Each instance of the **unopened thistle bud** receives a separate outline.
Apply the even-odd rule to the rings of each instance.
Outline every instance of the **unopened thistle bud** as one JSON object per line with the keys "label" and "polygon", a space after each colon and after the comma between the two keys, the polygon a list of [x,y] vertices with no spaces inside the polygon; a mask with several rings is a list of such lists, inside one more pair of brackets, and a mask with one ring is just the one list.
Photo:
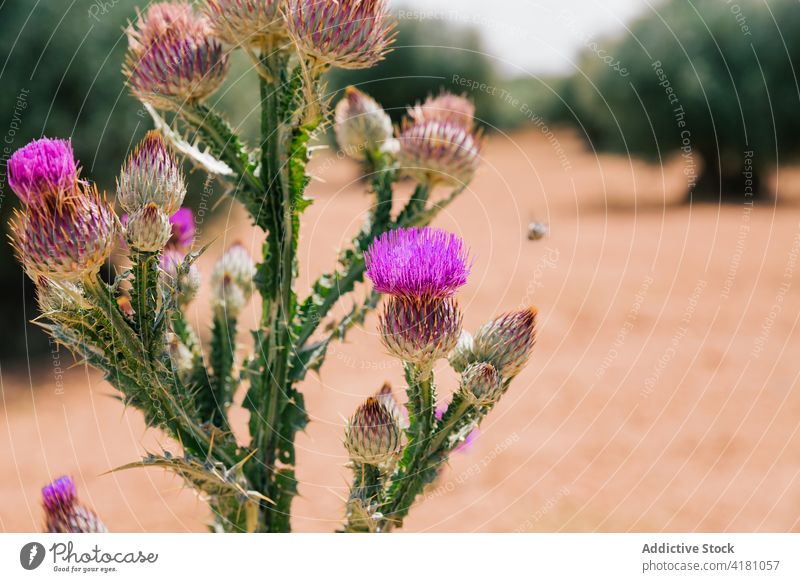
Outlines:
{"label": "unopened thistle bud", "polygon": [[424,368],[430,366],[438,359],[444,357],[455,347],[461,331],[462,315],[456,301],[452,299],[391,297],[385,304],[379,319],[379,327],[382,342],[388,351],[397,358]]}
{"label": "unopened thistle bud", "polygon": [[45,512],[45,529],[47,533],[106,533],[107,529],[96,514],[78,503],[75,485],[71,478],[64,476],[54,481],[42,489],[42,501]]}
{"label": "unopened thistle bud", "polygon": [[408,414],[404,406],[399,403],[393,393],[391,385],[387,382],[382,387],[375,395],[374,397],[382,403],[386,408],[396,419],[400,428],[404,429],[408,428],[409,424]]}
{"label": "unopened thistle bud", "polygon": [[106,200],[100,196],[95,187],[84,182],[78,182],[72,195],[61,200],[47,199],[40,204],[29,206],[25,212],[17,212],[12,223],[13,243],[20,260],[31,277],[36,280],[40,277],[51,278],[59,283],[84,281],[96,274],[112,252],[118,236],[118,220],[113,210]]}
{"label": "unopened thistle bud", "polygon": [[392,414],[380,401],[375,398],[369,397],[366,402],[359,406],[347,425],[345,435],[345,446],[352,460],[356,462],[372,465],[380,465],[390,462],[400,451],[401,433],[396,419]]}
{"label": "unopened thistle bud", "polygon": [[180,108],[184,101],[199,101],[216,91],[224,80],[228,70],[228,59],[220,42],[213,37],[211,27],[206,17],[195,13],[189,4],[181,2],[152,4],[127,31],[129,48],[124,71],[133,94],[139,99],[158,108],[169,110]]}
{"label": "unopened thistle bud", "polygon": [[50,313],[61,312],[74,307],[84,304],[80,289],[72,283],[65,282],[60,284],[44,277],[38,277],[36,281],[36,296],[39,309],[42,313]]}
{"label": "unopened thistle bud", "polygon": [[455,371],[460,373],[464,371],[471,363],[475,362],[475,357],[473,349],[473,337],[468,331],[462,331],[461,335],[456,346],[448,357],[449,362],[451,366]]}
{"label": "unopened thistle bud", "polygon": [[180,166],[169,150],[159,131],[150,131],[128,158],[117,181],[117,195],[120,205],[131,214],[150,203],[154,203],[169,216],[178,212],[186,194],[186,183]]}
{"label": "unopened thistle bud", "polygon": [[430,120],[420,123],[406,124],[398,139],[400,146],[397,157],[402,170],[408,175],[422,183],[432,186],[441,183],[462,188],[472,180],[480,161],[481,141],[478,136],[456,123]]}
{"label": "unopened thistle bud", "polygon": [[75,188],[78,177],[78,166],[69,140],[43,138],[34,141],[19,149],[8,159],[7,166],[9,186],[24,204],[36,206],[45,196],[57,196],[64,193],[70,193]]}
{"label": "unopened thistle bud", "polygon": [[491,363],[497,368],[505,381],[512,379],[522,370],[529,360],[536,337],[536,330],[537,310],[533,308],[507,313],[484,325],[475,333],[473,348],[475,355],[476,361]]}
{"label": "unopened thistle bud", "polygon": [[444,123],[452,123],[462,127],[468,131],[473,130],[475,110],[474,104],[468,99],[462,96],[458,96],[447,92],[444,92],[436,97],[430,96],[422,103],[409,108],[408,115],[414,123],[419,124],[428,121],[436,121]]}
{"label": "unopened thistle bud", "polygon": [[417,298],[424,297],[449,298],[462,286],[466,284],[470,270],[468,251],[461,239],[454,234],[428,227],[419,227],[394,229],[375,238],[365,253],[366,273],[377,291],[400,297]]}
{"label": "unopened thistle bud", "polygon": [[237,243],[230,247],[217,263],[212,273],[211,282],[213,290],[215,308],[227,317],[233,318],[237,317],[251,296],[254,289],[253,278],[256,272],[254,262],[248,251],[241,244]]}
{"label": "unopened thistle bud", "polygon": [[125,235],[127,243],[133,250],[141,252],[157,252],[163,249],[169,240],[172,232],[168,215],[161,211],[157,205],[153,203],[148,204],[131,214],[125,227]]}
{"label": "unopened thistle bud", "polygon": [[200,273],[196,265],[192,264],[186,273],[182,272],[180,268],[184,261],[185,255],[180,251],[174,248],[169,248],[161,255],[160,262],[160,266],[168,278],[167,284],[176,289],[181,304],[187,304],[192,301],[196,295],[200,287],[201,281]]}
{"label": "unopened thistle bud", "polygon": [[207,0],[203,10],[209,20],[215,36],[227,44],[235,46],[254,45],[258,46],[262,44],[268,39],[276,35],[281,36],[285,31],[285,22],[281,13],[281,9],[287,0]]}
{"label": "unopened thistle bud", "polygon": [[503,380],[496,367],[489,363],[483,362],[471,364],[463,371],[461,379],[461,391],[465,399],[476,406],[487,406],[496,403],[502,395],[504,390]]}
{"label": "unopened thistle bud", "polygon": [[335,1],[305,0],[290,0],[287,25],[290,35],[300,51],[313,58],[321,65],[352,69],[369,68],[384,58],[393,39],[392,32],[394,25],[389,16],[386,0],[339,0]]}
{"label": "unopened thistle bud", "polygon": [[337,142],[342,151],[350,157],[359,161],[363,161],[382,152],[390,152],[397,149],[397,142],[393,136],[393,128],[390,117],[375,100],[368,95],[352,87],[348,87],[345,91],[345,97],[338,102],[335,111],[335,131]]}
{"label": "unopened thistle bud", "polygon": [[186,347],[174,333],[167,334],[167,345],[173,370],[179,377],[182,381],[186,382],[193,371],[194,359],[192,352]]}

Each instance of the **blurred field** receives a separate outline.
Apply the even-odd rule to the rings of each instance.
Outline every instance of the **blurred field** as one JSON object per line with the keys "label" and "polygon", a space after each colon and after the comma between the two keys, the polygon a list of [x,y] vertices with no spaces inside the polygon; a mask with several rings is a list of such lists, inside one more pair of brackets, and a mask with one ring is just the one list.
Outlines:
{"label": "blurred field", "polygon": [[[679,160],[655,167],[586,151],[569,133],[555,133],[563,155],[539,132],[491,137],[484,166],[473,186],[436,224],[459,232],[470,243],[476,260],[472,280],[460,296],[470,330],[499,312],[533,302],[541,309],[540,332],[534,359],[484,426],[473,450],[455,456],[445,474],[407,519],[406,531],[718,531],[800,531],[797,508],[800,504],[798,353],[800,214],[796,205],[680,206],[685,184]],[[174,477],[157,470],[102,473],[170,443],[159,434],[145,430],[140,416],[111,398],[112,390],[94,371],[71,369],[63,386],[55,384],[52,361],[32,362],[28,374],[3,372],[0,420],[0,531],[29,531],[40,527],[39,487],[64,472],[76,476],[82,498],[102,515],[112,531],[203,531],[208,509]],[[294,526],[297,531],[332,531],[340,523],[349,475],[341,442],[344,416],[386,379],[401,389],[400,365],[384,355],[374,335],[374,316],[343,345],[334,347],[321,374],[303,385],[312,422],[298,442],[300,489]],[[337,249],[354,233],[367,203],[354,166],[323,155],[314,165],[322,180],[310,188],[317,201],[303,217],[300,294],[311,277],[332,265]],[[257,249],[259,240],[235,205],[220,223],[202,225],[204,241],[219,238],[202,262],[206,272],[222,247],[237,239]],[[532,219],[550,224],[551,237],[534,243],[526,239],[526,226]],[[782,194],[800,183],[797,170],[786,170],[777,178]],[[192,306],[195,321],[207,322],[207,296]],[[447,395],[456,385],[453,373],[440,375],[440,388]],[[246,423],[246,412],[236,411],[237,425]],[[251,307],[248,324],[255,320],[258,306]]]}

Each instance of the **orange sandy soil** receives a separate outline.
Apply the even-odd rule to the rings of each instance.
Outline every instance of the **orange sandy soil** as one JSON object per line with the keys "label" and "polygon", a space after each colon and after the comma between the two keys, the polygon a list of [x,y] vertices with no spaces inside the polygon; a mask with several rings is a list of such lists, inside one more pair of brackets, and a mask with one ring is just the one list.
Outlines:
{"label": "orange sandy soil", "polygon": [[[491,138],[484,165],[471,188],[435,222],[456,231],[470,243],[475,257],[474,275],[460,295],[468,330],[503,311],[532,303],[540,307],[540,333],[533,360],[486,422],[472,451],[454,456],[447,471],[406,521],[405,531],[663,531],[704,530],[787,531],[800,529],[800,417],[798,309],[800,305],[800,211],[782,196],[800,183],[797,170],[784,169],[776,179],[782,203],[762,202],[750,213],[745,205],[691,207],[679,204],[685,185],[682,160],[669,160],[661,167],[612,156],[596,156],[568,133],[556,133],[563,156],[538,132]],[[0,531],[30,531],[40,527],[39,487],[62,473],[75,475],[83,501],[95,508],[113,531],[203,531],[209,515],[206,505],[172,475],[156,469],[105,473],[146,453],[175,446],[160,433],[146,430],[139,412],[123,409],[96,372],[73,367],[62,386],[56,385],[51,361],[32,362],[30,370],[3,374],[0,422]],[[312,422],[297,441],[300,494],[293,507],[296,531],[332,531],[340,524],[349,476],[342,444],[343,418],[387,379],[402,387],[400,366],[378,346],[374,317],[331,351],[321,376],[310,377],[303,385]],[[367,203],[354,165],[323,154],[313,165],[321,179],[310,188],[317,200],[303,218],[299,290],[302,296],[313,276],[330,267],[338,249],[356,232]],[[219,239],[201,262],[205,273],[225,245],[237,239],[257,250],[260,240],[235,204],[219,221],[203,224],[203,240]],[[525,228],[532,219],[550,224],[551,236],[538,242],[527,241]],[[201,328],[208,323],[208,291],[193,303],[191,315]],[[446,396],[457,380],[443,363],[439,382]],[[246,313],[244,330],[256,320],[257,304]],[[235,424],[243,428],[248,413],[235,409]]]}

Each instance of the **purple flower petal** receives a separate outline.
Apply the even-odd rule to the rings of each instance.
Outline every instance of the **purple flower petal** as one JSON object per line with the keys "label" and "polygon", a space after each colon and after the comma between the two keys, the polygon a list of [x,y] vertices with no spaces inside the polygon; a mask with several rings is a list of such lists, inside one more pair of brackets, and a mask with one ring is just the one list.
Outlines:
{"label": "purple flower petal", "polygon": [[454,234],[428,227],[422,228],[399,228],[383,234],[375,239],[365,253],[367,275],[372,281],[376,291],[402,297],[423,297],[446,298],[451,296],[466,283],[470,270],[468,252],[461,239]]}

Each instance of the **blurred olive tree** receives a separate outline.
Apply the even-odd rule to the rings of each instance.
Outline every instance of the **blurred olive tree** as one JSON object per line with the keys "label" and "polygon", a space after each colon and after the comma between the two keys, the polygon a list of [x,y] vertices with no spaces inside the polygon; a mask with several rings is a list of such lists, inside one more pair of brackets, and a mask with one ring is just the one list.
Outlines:
{"label": "blurred olive tree", "polygon": [[800,11],[793,0],[736,0],[728,3],[715,0],[669,0],[630,25],[621,39],[589,44],[581,57],[578,70],[561,88],[561,102],[549,112],[552,118],[578,125],[597,148],[661,159],[676,152],[681,156],[689,199],[738,202],[765,196],[764,171],[798,151],[800,91],[794,63],[800,63]]}
{"label": "blurred olive tree", "polygon": [[[17,201],[7,186],[5,164],[11,153],[28,142],[45,134],[54,137],[73,137],[73,145],[85,173],[105,189],[113,189],[114,177],[128,148],[149,127],[149,122],[124,88],[120,68],[126,45],[122,27],[134,14],[135,0],[94,1],[90,0],[30,2],[13,0],[0,3],[0,132],[2,136],[0,175],[1,200],[0,217],[4,229]],[[31,286],[20,270],[7,242],[3,240],[0,252],[0,274],[4,281],[0,306],[0,323],[7,339],[0,343],[0,356],[7,358],[46,350],[46,337],[37,330],[25,334],[27,322],[35,313]]]}

